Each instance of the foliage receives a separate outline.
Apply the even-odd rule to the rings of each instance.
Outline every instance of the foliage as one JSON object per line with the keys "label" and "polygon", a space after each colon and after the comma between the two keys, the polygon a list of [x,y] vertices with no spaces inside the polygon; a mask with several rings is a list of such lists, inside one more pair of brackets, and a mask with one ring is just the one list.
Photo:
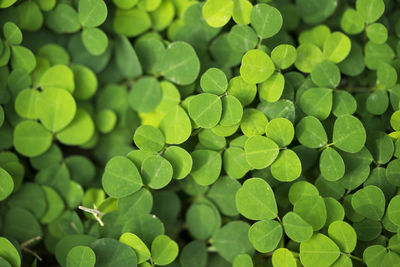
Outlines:
{"label": "foliage", "polygon": [[400,266],[400,89],[400,0],[4,0],[0,0],[0,266],[99,266],[242,267],[263,266],[286,267],[354,266],[383,267]]}

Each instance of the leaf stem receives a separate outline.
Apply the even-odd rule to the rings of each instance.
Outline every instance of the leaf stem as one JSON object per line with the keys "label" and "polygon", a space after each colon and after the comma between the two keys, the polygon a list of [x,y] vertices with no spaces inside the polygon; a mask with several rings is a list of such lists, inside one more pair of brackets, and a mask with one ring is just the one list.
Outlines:
{"label": "leaf stem", "polygon": [[358,257],[351,254],[345,254],[348,256],[352,259],[362,262],[363,262],[363,259]]}

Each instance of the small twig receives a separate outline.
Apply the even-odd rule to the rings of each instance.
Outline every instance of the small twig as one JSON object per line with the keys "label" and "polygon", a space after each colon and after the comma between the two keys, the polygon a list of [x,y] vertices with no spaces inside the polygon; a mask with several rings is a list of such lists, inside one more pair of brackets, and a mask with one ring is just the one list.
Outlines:
{"label": "small twig", "polygon": [[37,237],[32,238],[24,242],[20,245],[21,249],[23,249],[31,244],[36,241],[40,240],[41,238],[41,236],[37,236]]}
{"label": "small twig", "polygon": [[100,217],[99,216],[99,215],[102,216],[105,214],[101,212],[97,209],[97,208],[95,204],[93,204],[94,208],[95,209],[91,209],[83,206],[78,206],[78,208],[84,211],[91,213],[103,228],[104,224]]}
{"label": "small twig", "polygon": [[94,209],[92,209],[82,206],[78,206],[78,208],[82,210],[93,214],[97,214],[101,216],[102,216],[105,214],[101,212],[97,209],[95,205],[94,204]]}
{"label": "small twig", "polygon": [[34,251],[28,248],[28,246],[32,244],[32,243],[41,239],[41,236],[37,236],[37,237],[32,238],[24,242],[20,245],[21,250],[25,251],[26,252],[31,254],[40,261],[42,261],[42,258]]}
{"label": "small twig", "polygon": [[40,261],[42,261],[42,259],[37,253],[33,251],[28,248],[24,247],[26,248],[23,248],[24,251],[31,254]]}

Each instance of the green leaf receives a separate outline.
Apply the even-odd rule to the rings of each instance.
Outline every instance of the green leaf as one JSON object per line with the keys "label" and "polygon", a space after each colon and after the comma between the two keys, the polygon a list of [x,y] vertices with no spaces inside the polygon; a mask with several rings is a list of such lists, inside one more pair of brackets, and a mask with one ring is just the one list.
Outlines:
{"label": "green leaf", "polygon": [[249,84],[245,82],[241,76],[240,76],[232,78],[229,82],[227,93],[234,96],[241,102],[243,106],[245,106],[251,103],[254,99],[257,93],[257,88],[255,84]]}
{"label": "green leaf", "polygon": [[293,211],[302,217],[305,221],[311,225],[315,231],[321,229],[324,225],[326,221],[327,215],[326,207],[323,199],[319,196],[307,196],[298,200],[294,205]]}
{"label": "green leaf", "polygon": [[324,235],[319,233],[315,233],[308,241],[300,243],[300,259],[302,264],[306,266],[328,266],[335,262],[340,255],[340,251],[338,247],[331,239]]}
{"label": "green leaf", "polygon": [[284,230],[287,236],[292,240],[296,242],[304,242],[310,239],[313,234],[313,227],[299,216],[299,215],[294,212],[288,212],[282,219]]}
{"label": "green leaf", "polygon": [[318,148],[326,145],[328,140],[326,132],[322,124],[318,119],[313,116],[307,116],[302,118],[296,126],[296,136],[300,143],[305,146],[309,148]]}
{"label": "green leaf", "polygon": [[107,15],[107,7],[104,1],[102,0],[82,0],[84,1],[79,1],[78,12],[79,16],[79,20],[82,25],[89,28],[98,26],[102,24],[106,19]]}
{"label": "green leaf", "polygon": [[20,207],[13,207],[6,212],[4,216],[3,223],[2,232],[4,236],[12,236],[14,240],[16,240],[20,243],[24,242],[30,239],[35,238],[38,236],[42,236],[43,234],[41,226],[32,213],[25,209]]}
{"label": "green leaf", "polygon": [[130,233],[125,233],[120,236],[119,241],[131,247],[135,252],[137,256],[138,260],[138,264],[140,264],[150,259],[151,255],[150,251],[146,245],[137,235]]}
{"label": "green leaf", "polygon": [[36,218],[42,218],[49,206],[46,201],[46,197],[43,188],[38,184],[44,184],[44,182],[39,178],[43,173],[38,174],[36,179],[36,183],[29,182],[25,183],[20,187],[18,191],[13,194],[9,199],[8,202],[11,207],[22,207],[26,209],[32,213]]}
{"label": "green leaf", "polygon": [[143,162],[141,168],[141,173],[143,178],[143,182],[153,189],[159,189],[164,187],[169,184],[171,180],[173,175],[173,171],[172,166],[166,159],[159,155],[154,155],[146,158]]}
{"label": "green leaf", "polygon": [[120,198],[125,197],[137,191],[141,188],[142,184],[142,180],[140,175],[134,164],[130,160],[125,157],[121,156],[116,156],[109,160],[105,168],[102,178],[102,185],[106,193],[112,197],[116,198]]}
{"label": "green leaf", "polygon": [[188,226],[189,233],[196,239],[201,240],[205,240],[209,238],[220,227],[221,223],[221,219],[217,209],[210,203],[206,202],[207,203],[201,203],[197,202],[197,203],[192,204],[186,213],[186,222]]}
{"label": "green leaf", "polygon": [[162,93],[162,97],[161,101],[155,110],[156,112],[165,113],[169,111],[180,103],[181,99],[180,93],[176,86],[173,84],[167,81],[163,81],[159,84],[161,85]]}
{"label": "green leaf", "polygon": [[275,65],[280,69],[286,69],[290,67],[296,61],[297,53],[296,49],[295,47],[291,45],[282,44],[277,46],[272,50],[271,54],[271,58]]}
{"label": "green leaf", "polygon": [[353,223],[353,227],[355,230],[357,234],[357,239],[363,241],[371,241],[375,239],[381,234],[382,230],[382,226],[381,222],[375,220],[367,219],[361,220],[363,221]]}
{"label": "green leaf", "polygon": [[66,3],[58,3],[56,7],[52,10],[47,13],[45,21],[46,26],[53,30],[55,32],[59,34],[68,33],[74,33],[80,30],[81,26],[78,13],[70,4]]}
{"label": "green leaf", "polygon": [[385,43],[388,37],[388,32],[386,28],[383,24],[379,23],[374,23],[367,26],[366,31],[368,37],[370,41],[375,42],[373,43],[381,44]]}
{"label": "green leaf", "polygon": [[363,147],[365,143],[366,139],[366,133],[363,125],[356,117],[349,115],[345,115],[337,118],[334,124],[333,133],[333,142],[336,147],[346,152],[351,153],[355,153],[360,151]]}
{"label": "green leaf", "polygon": [[265,253],[273,251],[281,240],[283,232],[280,223],[274,220],[263,220],[255,223],[250,227],[248,235],[249,235],[249,239],[255,249],[261,253]]}
{"label": "green leaf", "polygon": [[[146,11],[136,7],[129,9],[117,9],[114,15],[113,26],[114,30],[118,33],[124,35],[128,37],[134,37],[139,35],[145,32],[150,28],[152,23],[150,15]],[[131,27],[132,23],[135,23],[136,27]]]}
{"label": "green leaf", "polygon": [[390,89],[395,86],[395,85],[397,81],[397,72],[395,68],[394,68],[390,65],[386,63],[383,63],[378,66],[377,72],[378,84],[383,87],[382,88],[386,89]]}
{"label": "green leaf", "polygon": [[386,92],[382,90],[376,90],[367,96],[366,107],[368,112],[374,115],[380,115],[384,113],[387,109],[389,105],[389,98]]}
{"label": "green leaf", "polygon": [[339,91],[334,91],[333,97],[332,112],[336,117],[337,117],[345,115],[351,115],[356,111],[357,107],[357,103],[355,99],[349,92],[341,90]]}
{"label": "green leaf", "polygon": [[208,25],[212,27],[217,28],[221,27],[228,23],[233,13],[233,9],[234,5],[232,0],[207,0],[202,10],[202,14]]}
{"label": "green leaf", "polygon": [[75,116],[71,122],[67,126],[56,134],[57,139],[63,144],[72,145],[81,145],[89,141],[92,136],[93,136],[94,132],[94,123],[92,119],[88,113],[84,109],[77,108]]}
{"label": "green leaf", "polygon": [[123,210],[126,214],[144,214],[148,213],[152,210],[153,202],[153,198],[150,192],[146,189],[142,187],[140,190],[126,197],[118,199],[117,204],[119,210]]}
{"label": "green leaf", "polygon": [[259,37],[265,39],[273,36],[279,32],[282,26],[283,22],[282,16],[278,9],[272,6],[265,4],[257,4],[252,8],[250,16],[250,23],[257,33]]}
{"label": "green leaf", "polygon": [[399,172],[400,174],[400,161],[399,159],[395,159],[391,161],[390,161],[386,169],[386,177],[389,183],[393,185],[398,186],[400,185]]}
{"label": "green leaf", "polygon": [[175,14],[175,8],[174,4],[170,1],[165,1],[161,2],[160,0],[161,4],[154,11],[150,13],[152,21],[152,28],[158,31],[162,31],[170,25],[174,18]]}
{"label": "green leaf", "polygon": [[91,54],[96,56],[101,55],[105,52],[108,46],[108,38],[106,34],[100,29],[96,28],[85,28],[82,32],[82,41],[85,47],[88,51]]}
{"label": "green leaf", "polygon": [[280,147],[284,147],[290,144],[293,139],[294,135],[294,129],[293,125],[288,119],[284,118],[277,118],[270,121],[269,121],[266,127],[266,136],[270,138],[277,143]]}
{"label": "green leaf", "polygon": [[391,116],[390,120],[390,124],[394,130],[399,131],[400,131],[400,111],[395,111]]}
{"label": "green leaf", "polygon": [[21,154],[28,157],[33,157],[38,156],[42,154],[48,150],[51,144],[52,140],[52,136],[50,132],[40,124],[34,121],[30,121],[26,120],[21,122],[15,127],[13,137],[14,146],[17,151]]}
{"label": "green leaf", "polygon": [[393,58],[395,54],[391,47],[387,44],[386,43],[382,44],[377,44],[370,41],[365,45],[365,65],[369,68],[374,70],[378,68],[381,63],[390,63]]}
{"label": "green leaf", "polygon": [[44,126],[53,132],[57,132],[61,130],[67,126],[73,119],[75,115],[76,111],[76,104],[74,99],[69,92],[63,89],[52,88],[48,88],[39,94],[36,99],[36,103],[35,110],[38,117]]}
{"label": "green leaf", "polygon": [[253,247],[248,238],[249,224],[243,221],[231,221],[218,230],[211,240],[212,245],[216,248],[219,254],[226,260],[232,263],[237,255],[246,253],[250,255],[254,253]]}
{"label": "green leaf", "polygon": [[112,131],[115,127],[117,122],[117,116],[115,112],[110,109],[103,109],[105,110],[100,110],[96,115],[95,122],[99,132],[104,133],[108,133]]}
{"label": "green leaf", "polygon": [[221,102],[222,100],[222,110],[221,119],[219,123],[220,125],[229,127],[230,126],[237,125],[241,121],[243,114],[243,108],[241,102],[235,97],[231,95],[227,95],[223,97],[222,96]]}
{"label": "green leaf", "polygon": [[0,166],[0,186],[1,184],[0,191],[0,201],[2,201],[5,199],[13,192],[14,188],[14,182],[12,178],[8,172],[2,168]]}
{"label": "green leaf", "polygon": [[156,237],[152,243],[151,248],[151,252],[152,258],[155,264],[160,265],[166,265],[172,262],[178,255],[179,249],[177,243],[169,238],[170,237],[163,235],[159,235],[161,236]]}
{"label": "green leaf", "polygon": [[2,0],[0,3],[0,8],[5,8],[9,7],[14,4],[17,0]]}
{"label": "green leaf", "polygon": [[151,112],[155,110],[155,109],[161,101],[162,97],[162,92],[160,84],[155,78],[151,77],[144,77],[137,80],[132,87],[128,95],[128,101],[131,107],[135,110],[139,112]]}
{"label": "green leaf", "polygon": [[385,3],[381,0],[357,0],[356,3],[356,8],[357,10],[361,15],[366,23],[371,23],[377,20],[381,17],[384,12],[385,8]]}
{"label": "green leaf", "polygon": [[48,206],[45,214],[41,217],[40,222],[43,224],[51,223],[53,221],[62,214],[63,211],[65,207],[63,200],[60,196],[55,190],[48,186],[42,186],[42,188],[45,194]]}
{"label": "green leaf", "polygon": [[[118,69],[125,78],[136,78],[142,75],[142,67],[139,61],[138,57],[129,40],[124,36],[120,35],[114,40],[115,50],[115,61]],[[131,29],[133,28],[129,26]]]}
{"label": "green leaf", "polygon": [[79,267],[91,267],[95,266],[96,258],[96,256],[94,252],[90,247],[84,246],[76,246],[70,250],[67,256],[66,265],[68,267],[72,267],[74,266]]}
{"label": "green leaf", "polygon": [[14,45],[18,45],[22,43],[23,36],[21,31],[15,23],[11,22],[6,22],[3,26],[3,33],[5,38],[10,44]]}
{"label": "green leaf", "polygon": [[71,68],[73,72],[75,87],[75,91],[74,89],[73,96],[78,100],[85,100],[90,98],[96,93],[98,85],[98,81],[96,76],[94,72],[86,66],[78,64],[73,64]]}
{"label": "green leaf", "polygon": [[86,235],[82,235],[78,234],[80,235],[70,235],[63,238],[59,241],[55,247],[55,255],[58,262],[61,266],[66,266],[66,262],[68,253],[71,249],[77,246],[90,246],[91,243],[96,240],[96,238],[92,236]]}
{"label": "green leaf", "polygon": [[251,256],[247,254],[240,254],[236,256],[233,262],[233,267],[252,267],[254,266],[253,263]]}
{"label": "green leaf", "polygon": [[285,84],[285,80],[283,75],[280,73],[273,73],[268,79],[263,82],[262,82],[258,88],[259,95],[261,99],[271,103],[275,102],[279,100],[283,92]]}
{"label": "green leaf", "polygon": [[398,226],[400,225],[400,195],[397,195],[391,199],[388,205],[387,209],[387,213],[390,220],[392,222]]}
{"label": "green leaf", "polygon": [[296,267],[297,265],[296,260],[294,256],[291,251],[285,248],[280,248],[276,250],[275,250],[272,256],[272,262],[273,266],[290,267]]}
{"label": "green leaf", "polygon": [[294,151],[290,149],[285,149],[287,150],[282,150],[277,158],[271,166],[271,172],[273,177],[279,181],[284,182],[290,182],[296,180],[300,175],[302,171],[302,166],[299,158]]}
{"label": "green leaf", "polygon": [[253,6],[250,1],[246,0],[234,0],[234,7],[232,16],[234,21],[238,24],[248,24],[250,23],[250,19],[251,11]]}
{"label": "green leaf", "polygon": [[127,245],[122,243],[117,240],[110,238],[101,238],[93,242],[90,246],[95,253],[96,257],[96,266],[102,267],[111,266],[130,266],[137,267],[137,257],[133,249]]}
{"label": "green leaf", "polygon": [[392,158],[394,150],[394,147],[392,139],[385,133],[380,131],[375,131],[377,132],[370,132],[369,136],[368,136],[366,145],[369,150],[374,158],[375,161],[379,164],[384,164],[388,163],[391,158]]}
{"label": "green leaf", "polygon": [[265,133],[265,128],[268,122],[268,120],[264,114],[260,111],[256,109],[252,108],[249,108],[244,110],[242,120],[240,126],[241,129],[244,135],[248,137],[251,137],[255,135],[261,135]]}
{"label": "green leaf", "polygon": [[160,129],[163,133],[165,137],[167,144],[180,144],[186,141],[190,136],[192,131],[192,127],[191,122],[187,114],[183,108],[177,105],[168,112],[163,118],[160,123]]}
{"label": "green leaf", "polygon": [[217,152],[209,150],[194,150],[191,154],[193,161],[193,165],[191,175],[197,183],[203,186],[213,184],[218,178],[220,174],[222,163],[221,155]]}
{"label": "green leaf", "polygon": [[340,179],[344,176],[345,172],[345,164],[341,156],[340,155],[334,148],[328,147],[321,153],[319,166],[321,173],[321,174],[326,180],[331,181],[336,181]]}
{"label": "green leaf", "polygon": [[315,45],[311,43],[304,43],[306,44],[301,44],[297,49],[297,55],[295,63],[296,68],[305,73],[311,73],[314,67],[318,64],[324,60],[324,55],[323,55],[321,50]]}
{"label": "green leaf", "polygon": [[336,221],[340,220],[339,221],[343,220],[345,216],[345,212],[344,208],[339,201],[331,197],[325,197],[324,200],[327,210],[327,219],[325,225],[327,226],[331,224],[332,222]]}
{"label": "green leaf", "polygon": [[335,63],[339,63],[343,61],[348,55],[350,53],[351,47],[351,42],[349,38],[347,36],[340,32],[334,32],[329,35],[329,37],[325,40],[323,48],[323,54],[326,58]]}
{"label": "green leaf", "polygon": [[296,202],[304,197],[309,196],[319,196],[319,192],[317,188],[312,184],[308,182],[304,181],[299,181],[294,183],[290,186],[288,197],[290,202],[290,203],[295,204]]}
{"label": "green leaf", "polygon": [[211,188],[208,192],[208,196],[216,205],[222,214],[229,216],[234,216],[238,214],[235,201],[235,197],[237,192],[241,186],[239,182],[235,179],[228,176],[222,176],[213,184]]}
{"label": "green leaf", "polygon": [[262,136],[256,135],[247,139],[244,148],[246,159],[249,165],[254,168],[259,169],[263,169],[267,167],[272,164],[277,157],[279,153],[279,147],[274,141],[269,138]]}
{"label": "green leaf", "polygon": [[164,45],[160,40],[151,38],[151,39],[144,38],[136,40],[138,41],[135,44],[135,49],[145,72],[155,74],[159,71],[159,65],[164,53],[165,53],[165,49]]}
{"label": "green leaf", "polygon": [[364,29],[365,25],[364,24],[364,20],[361,14],[356,10],[352,8],[348,8],[343,14],[342,19],[341,17],[340,23],[341,27],[345,33],[350,34],[356,34],[361,33]]}
{"label": "green leaf", "polygon": [[17,250],[11,242],[7,239],[3,237],[0,237],[0,257],[1,257],[7,261],[12,267],[17,267],[21,265],[21,259],[19,254]]}
{"label": "green leaf", "polygon": [[217,125],[221,118],[222,110],[222,103],[220,98],[216,95],[208,93],[204,93],[197,95],[193,96],[190,100],[188,108],[188,112],[193,121],[201,127],[206,128],[211,128]]}
{"label": "green leaf", "polygon": [[173,178],[176,179],[182,179],[186,177],[190,172],[192,168],[193,162],[191,155],[185,150],[184,149],[177,146],[171,146],[167,148],[163,154],[163,157],[168,160],[171,165],[172,165],[173,171]]}
{"label": "green leaf", "polygon": [[352,226],[347,223],[343,221],[335,221],[329,225],[328,232],[329,237],[338,245],[342,252],[349,253],[350,253],[355,249],[357,241],[357,236],[355,231]]}
{"label": "green leaf", "polygon": [[223,94],[226,90],[228,86],[228,82],[225,73],[221,70],[217,68],[209,68],[201,77],[200,81],[200,85],[203,91],[207,93],[219,95],[219,94]]}
{"label": "green leaf", "polygon": [[257,49],[254,49],[249,51],[243,56],[240,68],[240,74],[243,79],[246,83],[253,84],[260,83],[266,80],[274,73],[275,67],[269,55],[262,51]]}
{"label": "green leaf", "polygon": [[385,203],[386,205],[385,197],[381,189],[373,185],[371,185],[359,190],[353,195],[352,200],[352,205],[355,211],[359,214],[367,218],[374,220],[380,220],[384,214],[385,210]]}
{"label": "green leaf", "polygon": [[149,125],[141,125],[135,131],[133,139],[138,148],[144,151],[150,151],[157,152],[163,149],[163,148],[165,144],[165,139],[161,131],[153,126]]}
{"label": "green leaf", "polygon": [[175,42],[170,44],[167,48],[160,65],[160,68],[163,76],[169,80],[179,85],[185,85],[190,84],[195,81],[199,73],[200,69],[200,63],[196,53],[192,46],[184,42]]}
{"label": "green leaf", "polygon": [[222,136],[215,134],[212,130],[208,129],[204,129],[198,134],[199,142],[199,144],[205,148],[213,150],[218,151],[225,148],[226,146],[226,139]]}
{"label": "green leaf", "polygon": [[248,171],[250,171],[251,167],[248,162],[246,158],[246,154],[244,150],[242,148],[238,147],[230,147],[224,151],[223,158],[223,166],[225,171],[230,177],[238,179],[244,177]]}
{"label": "green leaf", "polygon": [[[239,51],[242,51],[243,53],[256,47],[258,40],[257,35],[253,29],[250,26],[246,25],[234,25],[231,29],[228,35],[228,41],[232,48]],[[243,0],[234,0],[237,2],[243,2]]]}
{"label": "green leaf", "polygon": [[400,257],[396,252],[390,251],[384,256],[382,263],[382,266],[399,266]]}
{"label": "green leaf", "polygon": [[308,115],[313,116],[320,120],[325,120],[329,115],[331,111],[332,105],[332,98],[333,100],[332,90],[327,88],[310,88],[303,93],[300,98],[300,106],[303,111]]}
{"label": "green leaf", "polygon": [[185,246],[180,254],[180,256],[179,260],[181,264],[182,267],[196,267],[194,266],[202,267],[206,267],[207,265],[208,255],[206,246],[203,242],[196,240],[190,242]]}
{"label": "green leaf", "polygon": [[238,211],[245,217],[252,220],[269,220],[274,219],[277,215],[277,208],[274,194],[271,188],[268,183],[263,180],[259,178],[252,178],[245,181],[240,189],[237,191],[235,200]]}
{"label": "green leaf", "polygon": [[363,253],[363,259],[365,263],[369,266],[380,266],[387,252],[386,248],[381,245],[372,245],[365,249]]}
{"label": "green leaf", "polygon": [[75,88],[74,80],[74,76],[72,70],[68,67],[64,65],[55,65],[46,70],[46,71],[42,76],[40,80],[40,84],[42,88],[44,90],[52,88],[64,89],[70,92],[71,93],[73,93]]}
{"label": "green leaf", "polygon": [[316,0],[296,0],[296,8],[298,8],[302,17],[306,23],[310,24],[314,24],[319,23],[323,21],[333,14],[338,4],[337,0],[328,0],[323,2]]}
{"label": "green leaf", "polygon": [[23,46],[19,46],[15,45],[16,46],[11,46],[11,64],[13,68],[13,69],[20,68],[24,69],[25,70],[29,73],[33,71],[36,66],[36,60],[34,55],[31,50]]}
{"label": "green leaf", "polygon": [[312,80],[316,85],[320,87],[335,88],[339,85],[340,81],[340,71],[336,64],[330,61],[323,61],[315,66],[312,71],[311,74],[311,78]]}

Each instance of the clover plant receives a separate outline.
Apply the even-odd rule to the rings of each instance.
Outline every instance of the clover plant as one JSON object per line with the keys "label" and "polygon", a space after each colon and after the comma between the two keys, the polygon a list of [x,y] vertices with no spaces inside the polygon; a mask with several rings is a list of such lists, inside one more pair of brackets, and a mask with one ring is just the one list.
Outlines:
{"label": "clover plant", "polygon": [[0,0],[0,266],[127,267],[169,266],[174,267],[294,267],[353,266],[386,267],[400,266],[400,60],[400,0],[27,0]]}

